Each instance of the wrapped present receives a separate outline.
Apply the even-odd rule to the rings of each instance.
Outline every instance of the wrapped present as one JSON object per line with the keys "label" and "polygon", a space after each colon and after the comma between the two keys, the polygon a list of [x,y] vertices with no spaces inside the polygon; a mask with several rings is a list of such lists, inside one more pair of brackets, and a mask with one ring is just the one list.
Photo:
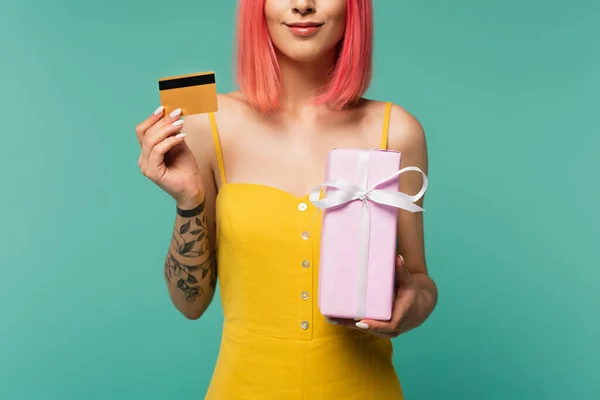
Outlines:
{"label": "wrapped present", "polygon": [[[394,279],[396,260],[398,212],[402,209],[411,212],[425,211],[414,203],[422,197],[427,187],[427,176],[418,167],[407,167],[400,169],[401,153],[389,150],[334,149],[329,153],[325,182],[310,192],[310,200],[317,208],[323,210],[318,287],[319,309],[324,316],[336,318],[390,320],[394,297]],[[423,179],[422,189],[416,195],[409,195],[399,191],[400,174],[409,171],[421,172]]]}

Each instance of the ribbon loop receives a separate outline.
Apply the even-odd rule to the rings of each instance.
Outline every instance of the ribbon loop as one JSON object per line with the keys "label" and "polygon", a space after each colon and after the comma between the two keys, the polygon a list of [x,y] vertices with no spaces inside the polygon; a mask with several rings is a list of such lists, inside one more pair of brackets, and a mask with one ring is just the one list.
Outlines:
{"label": "ribbon loop", "polygon": [[[331,180],[319,185],[312,189],[309,195],[309,199],[318,209],[326,209],[348,203],[357,200],[363,201],[368,200],[377,203],[394,207],[412,212],[422,212],[424,209],[413,203],[422,198],[427,189],[428,181],[426,174],[419,167],[406,167],[392,174],[371,187],[366,189],[352,183],[342,180]],[[421,190],[415,195],[409,195],[399,191],[386,190],[376,189],[400,175],[410,171],[420,172],[423,178],[423,184]],[[325,188],[333,188],[338,190],[328,192],[325,197],[321,198],[321,190]]]}

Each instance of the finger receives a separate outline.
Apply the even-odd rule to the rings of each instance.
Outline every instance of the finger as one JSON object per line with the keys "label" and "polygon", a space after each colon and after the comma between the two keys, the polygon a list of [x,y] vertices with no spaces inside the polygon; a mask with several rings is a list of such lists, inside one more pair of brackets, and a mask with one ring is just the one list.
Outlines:
{"label": "finger", "polygon": [[393,330],[391,323],[389,322],[366,319],[358,321],[352,319],[332,318],[326,318],[329,323],[331,323],[342,326],[357,330],[366,331],[364,330],[388,331]]}
{"label": "finger", "polygon": [[151,169],[158,167],[159,165],[163,163],[164,157],[165,154],[174,147],[184,141],[185,133],[181,133],[174,136],[171,136],[167,138],[153,148],[149,156],[148,163],[148,168]]}
{"label": "finger", "polygon": [[388,338],[392,336],[392,329],[385,327],[386,323],[381,321],[369,320],[365,319],[360,321],[351,321],[350,325],[348,325],[348,328],[359,331],[366,332],[373,335],[380,337]]}
{"label": "finger", "polygon": [[398,328],[402,323],[415,300],[415,295],[413,291],[398,290],[393,306],[391,319],[388,321],[384,321],[369,319],[364,319],[355,324],[360,328],[386,333],[391,333],[398,329]]}
{"label": "finger", "polygon": [[158,129],[147,136],[144,140],[142,147],[142,163],[147,162],[150,155],[152,151],[155,146],[163,141],[168,137],[172,136],[176,133],[181,130],[183,124],[183,120],[178,120],[169,125],[162,124],[160,129]]}
{"label": "finger", "polygon": [[395,270],[395,276],[398,277],[403,273],[403,270],[405,266],[405,262],[404,259],[402,255],[398,255],[396,259]]}
{"label": "finger", "polygon": [[355,320],[340,318],[330,317],[326,317],[326,321],[331,324],[344,326],[353,327],[356,322]]}
{"label": "finger", "polygon": [[389,321],[383,321],[367,319],[363,319],[355,323],[356,327],[362,330],[367,330],[375,332],[386,333],[390,333],[395,329],[395,325]]}
{"label": "finger", "polygon": [[169,115],[165,116],[158,121],[147,130],[145,135],[144,140],[145,141],[149,139],[155,144],[163,140],[165,138],[160,138],[156,139],[155,136],[161,134],[159,133],[164,132],[164,128],[176,122],[180,119],[182,111],[181,108],[176,108],[178,109],[173,110]]}
{"label": "finger", "polygon": [[136,128],[136,133],[139,129],[138,139],[143,146],[144,141],[162,131],[163,128],[176,121],[181,117],[182,109],[178,108],[174,110],[167,116],[163,116],[164,112],[164,109],[161,105],[154,113],[154,114]]}
{"label": "finger", "polygon": [[[367,320],[359,321],[348,319],[332,318],[326,317],[326,321],[331,324],[339,325],[356,331],[360,331],[367,332],[372,335],[384,338],[389,338],[394,336],[390,333],[384,330],[378,330],[372,329],[364,323],[371,320]],[[379,321],[374,321],[373,326],[374,324]]]}
{"label": "finger", "polygon": [[397,293],[397,297],[394,302],[390,324],[392,330],[397,330],[400,325],[402,324],[408,313],[415,301],[415,292],[411,290],[404,291],[406,290],[399,289]]}
{"label": "finger", "polygon": [[412,277],[406,267],[404,259],[400,254],[397,258],[396,262],[395,275],[395,279],[396,287],[401,287],[405,285],[411,281]]}
{"label": "finger", "polygon": [[392,322],[381,321],[375,320],[365,319],[355,323],[356,329],[367,332],[374,335],[387,338],[395,337],[394,331],[396,330],[396,326]]}
{"label": "finger", "polygon": [[151,137],[163,128],[167,126],[180,119],[182,111],[181,108],[174,109],[170,114],[161,118],[146,131],[145,139]]}
{"label": "finger", "polygon": [[351,319],[350,319],[326,317],[326,321],[331,324],[342,326],[350,329],[363,331],[368,329],[368,327],[360,325],[358,320]]}
{"label": "finger", "polygon": [[143,143],[144,137],[147,131],[155,124],[160,120],[164,113],[164,107],[161,105],[146,119],[136,126],[136,136],[140,145]]}

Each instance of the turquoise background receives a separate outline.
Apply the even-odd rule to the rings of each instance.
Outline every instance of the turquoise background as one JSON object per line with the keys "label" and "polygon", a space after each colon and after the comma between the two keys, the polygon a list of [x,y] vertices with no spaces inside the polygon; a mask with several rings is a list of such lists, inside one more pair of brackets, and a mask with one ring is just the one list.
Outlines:
{"label": "turquoise background", "polygon": [[[375,78],[368,96],[399,103],[416,116],[427,130],[430,159],[430,186],[426,202],[426,233],[429,268],[440,288],[440,303],[426,325],[397,339],[395,361],[408,399],[600,399],[599,247],[600,193],[598,178],[600,59],[599,1],[376,0]],[[1,158],[0,399],[203,399],[217,355],[222,314],[216,301],[202,319],[192,322],[179,315],[170,304],[161,272],[175,214],[172,200],[139,173],[135,125],[158,106],[157,77],[211,69],[216,71],[220,93],[234,89],[231,71],[235,3],[231,1],[61,1],[0,1]]]}

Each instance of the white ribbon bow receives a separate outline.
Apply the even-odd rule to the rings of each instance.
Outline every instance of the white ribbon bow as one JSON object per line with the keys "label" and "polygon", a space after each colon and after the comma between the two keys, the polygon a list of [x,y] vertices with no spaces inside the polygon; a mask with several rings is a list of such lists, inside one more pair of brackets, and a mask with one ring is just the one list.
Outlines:
{"label": "white ribbon bow", "polygon": [[[325,209],[334,207],[358,200],[362,202],[360,219],[361,237],[359,241],[358,260],[357,292],[355,319],[359,320],[365,318],[368,274],[370,233],[370,216],[369,201],[394,207],[412,212],[421,212],[425,210],[414,203],[420,199],[427,190],[428,180],[426,174],[417,167],[406,167],[399,170],[368,188],[367,184],[368,180],[369,152],[363,149],[359,153],[358,165],[359,179],[360,184],[355,184],[342,180],[333,180],[320,184],[310,192],[309,199],[318,209]],[[411,171],[420,172],[423,178],[423,184],[421,190],[415,195],[410,195],[397,191],[377,189],[382,185],[402,174]],[[322,188],[334,188],[338,190],[328,192],[324,198],[320,199]]]}

